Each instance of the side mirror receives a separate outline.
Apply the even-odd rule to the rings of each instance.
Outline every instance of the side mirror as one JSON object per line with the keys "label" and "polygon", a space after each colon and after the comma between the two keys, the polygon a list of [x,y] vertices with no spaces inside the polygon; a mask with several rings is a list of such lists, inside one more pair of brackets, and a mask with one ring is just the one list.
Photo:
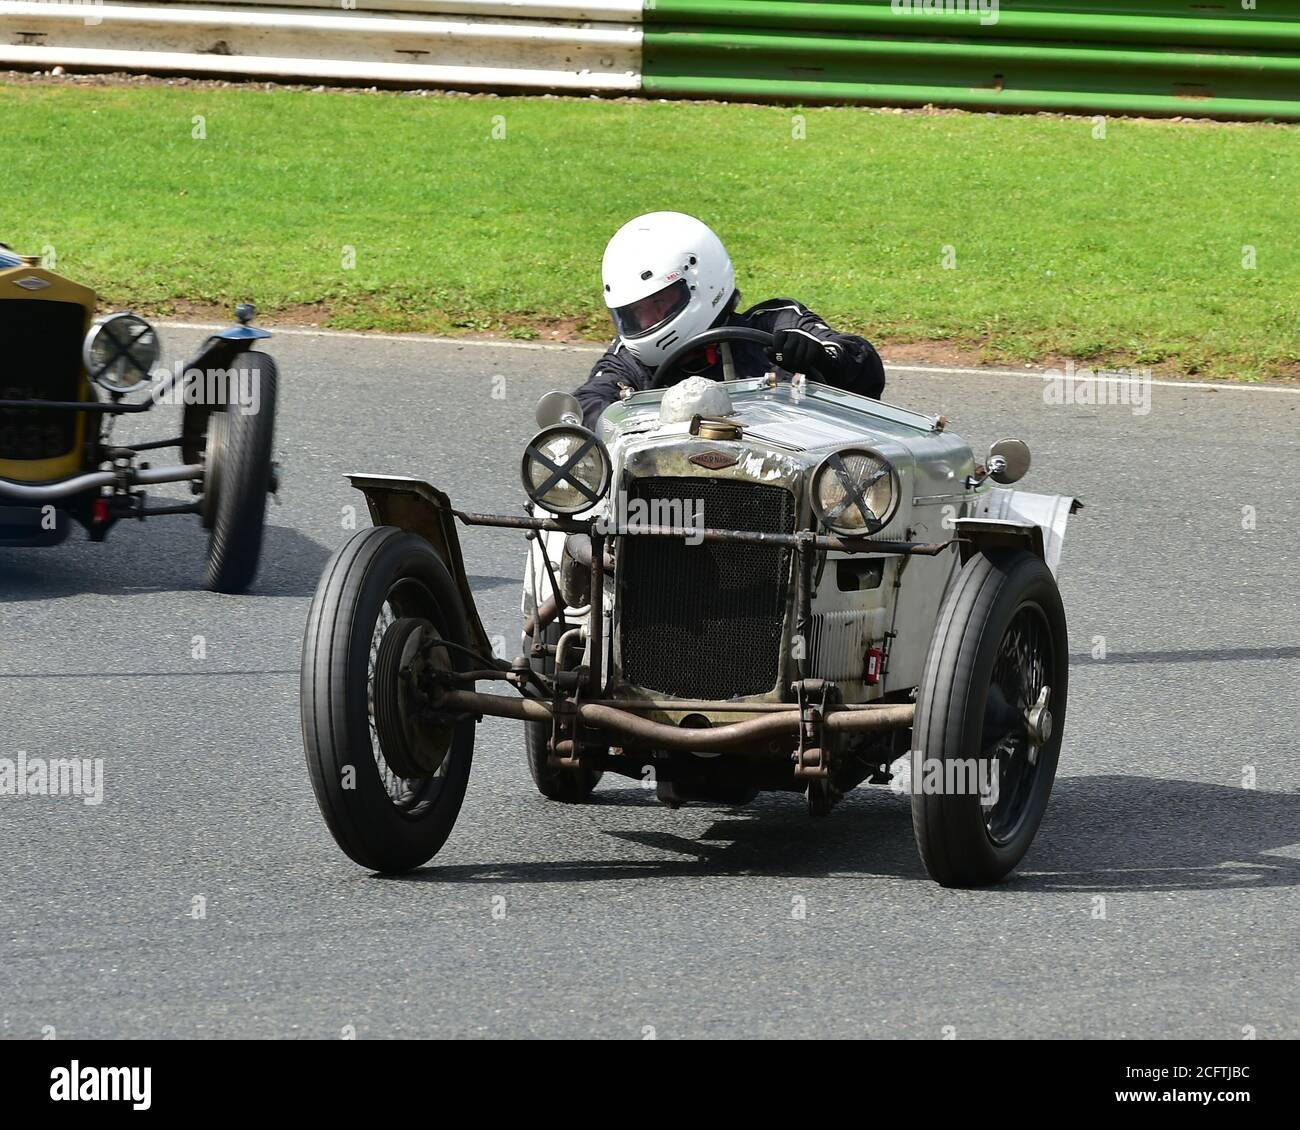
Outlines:
{"label": "side mirror", "polygon": [[545,394],[539,399],[536,409],[536,421],[539,428],[547,428],[560,424],[570,424],[583,425],[583,415],[580,403],[571,393],[560,391],[552,391]]}
{"label": "side mirror", "polygon": [[989,477],[999,484],[1008,485],[1019,481],[1029,470],[1031,463],[1030,449],[1023,441],[1015,439],[1006,439],[998,441],[991,446],[986,464]]}

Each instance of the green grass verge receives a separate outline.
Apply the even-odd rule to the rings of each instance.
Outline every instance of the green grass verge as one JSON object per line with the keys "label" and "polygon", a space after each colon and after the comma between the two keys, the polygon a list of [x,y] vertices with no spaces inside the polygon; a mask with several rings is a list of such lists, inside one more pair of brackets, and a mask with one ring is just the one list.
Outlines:
{"label": "green grass verge", "polygon": [[[597,273],[604,241],[621,222],[642,211],[669,207],[699,215],[718,230],[732,253],[746,300],[788,294],[881,344],[945,341],[995,363],[1061,357],[1233,378],[1294,377],[1300,369],[1300,222],[1300,127],[1109,121],[1102,141],[1086,119],[961,114],[902,114],[845,107],[801,110],[807,138],[795,139],[796,111],[778,107],[560,99],[435,97],[213,86],[53,82],[1,85],[0,238],[27,252],[53,246],[60,271],[96,287],[106,302],[168,313],[253,299],[267,316],[315,308],[321,324],[362,329],[506,332],[525,337],[557,318],[589,337],[608,335]],[[1255,248],[1256,269],[1242,266],[1246,247]],[[206,139],[195,139],[195,115],[203,116]],[[953,248],[955,269],[943,267],[944,247]]]}

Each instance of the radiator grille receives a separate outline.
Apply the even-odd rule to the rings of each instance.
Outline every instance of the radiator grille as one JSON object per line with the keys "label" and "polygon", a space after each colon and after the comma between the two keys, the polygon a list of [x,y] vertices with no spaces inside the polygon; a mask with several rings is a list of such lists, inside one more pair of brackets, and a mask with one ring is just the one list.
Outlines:
{"label": "radiator grille", "polygon": [[[81,351],[85,314],[83,307],[73,303],[18,299],[0,300],[0,399],[77,400],[81,378]],[[0,458],[28,460],[55,458],[67,454],[75,444],[78,412],[34,409],[0,409]]]}
{"label": "radiator grille", "polygon": [[[619,562],[622,675],[627,682],[675,697],[718,699],[765,693],[775,688],[778,676],[783,623],[791,569],[791,549],[726,543],[685,544],[675,539],[629,536],[621,544]],[[660,500],[683,499],[702,503],[703,522],[709,528],[788,533],[794,530],[795,498],[787,489],[735,480],[685,477],[632,479],[628,499]]]}

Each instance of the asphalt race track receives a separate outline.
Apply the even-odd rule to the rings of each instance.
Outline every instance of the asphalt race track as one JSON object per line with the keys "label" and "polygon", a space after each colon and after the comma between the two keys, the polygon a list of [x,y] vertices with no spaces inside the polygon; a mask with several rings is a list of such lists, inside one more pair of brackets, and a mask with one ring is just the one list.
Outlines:
{"label": "asphalt race track", "polygon": [[[103,758],[104,798],[0,796],[0,1036],[56,1037],[731,1036],[1295,1038],[1300,1035],[1300,691],[1300,394],[1155,387],[1148,415],[1124,405],[1045,404],[1039,379],[892,370],[888,400],[945,415],[980,450],[1005,434],[1027,438],[1035,454],[1026,489],[1077,494],[1087,506],[1070,524],[1061,576],[1074,658],[1062,769],[1042,831],[1017,875],[994,890],[946,891],[927,880],[915,851],[906,799],[882,787],[858,788],[826,820],[811,822],[799,796],[770,796],[747,808],[664,808],[634,783],[606,778],[589,806],[561,806],[538,797],[525,770],[519,724],[489,719],[479,730],[475,769],[456,831],[431,867],[404,879],[375,878],[337,850],[315,808],[300,747],[297,664],[307,604],[327,555],[346,538],[345,508],[365,506],[342,477],[348,469],[428,477],[466,508],[519,513],[518,463],[539,394],[581,380],[592,352],[295,334],[271,342],[283,372],[279,440],[286,478],[255,592],[233,599],[202,591],[204,535],[193,517],[119,526],[102,546],[76,535],[56,550],[0,550],[0,756]],[[523,544],[518,534],[472,529],[461,536],[488,632],[516,635]],[[119,426],[118,437],[175,434],[175,408]],[[163,333],[173,359],[202,336],[176,327]]]}

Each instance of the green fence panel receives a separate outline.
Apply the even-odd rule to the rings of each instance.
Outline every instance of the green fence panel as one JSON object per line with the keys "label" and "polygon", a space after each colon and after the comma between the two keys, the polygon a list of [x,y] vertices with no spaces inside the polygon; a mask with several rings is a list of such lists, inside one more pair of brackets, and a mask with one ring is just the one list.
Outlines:
{"label": "green fence panel", "polygon": [[775,0],[647,0],[642,85],[651,95],[814,102],[860,102],[899,105],[931,104],[994,109],[1300,120],[1300,0],[1270,0],[1263,12],[1232,3],[1193,3],[1186,0],[1150,0],[1135,4],[1004,0],[999,5],[899,3],[779,2]]}

